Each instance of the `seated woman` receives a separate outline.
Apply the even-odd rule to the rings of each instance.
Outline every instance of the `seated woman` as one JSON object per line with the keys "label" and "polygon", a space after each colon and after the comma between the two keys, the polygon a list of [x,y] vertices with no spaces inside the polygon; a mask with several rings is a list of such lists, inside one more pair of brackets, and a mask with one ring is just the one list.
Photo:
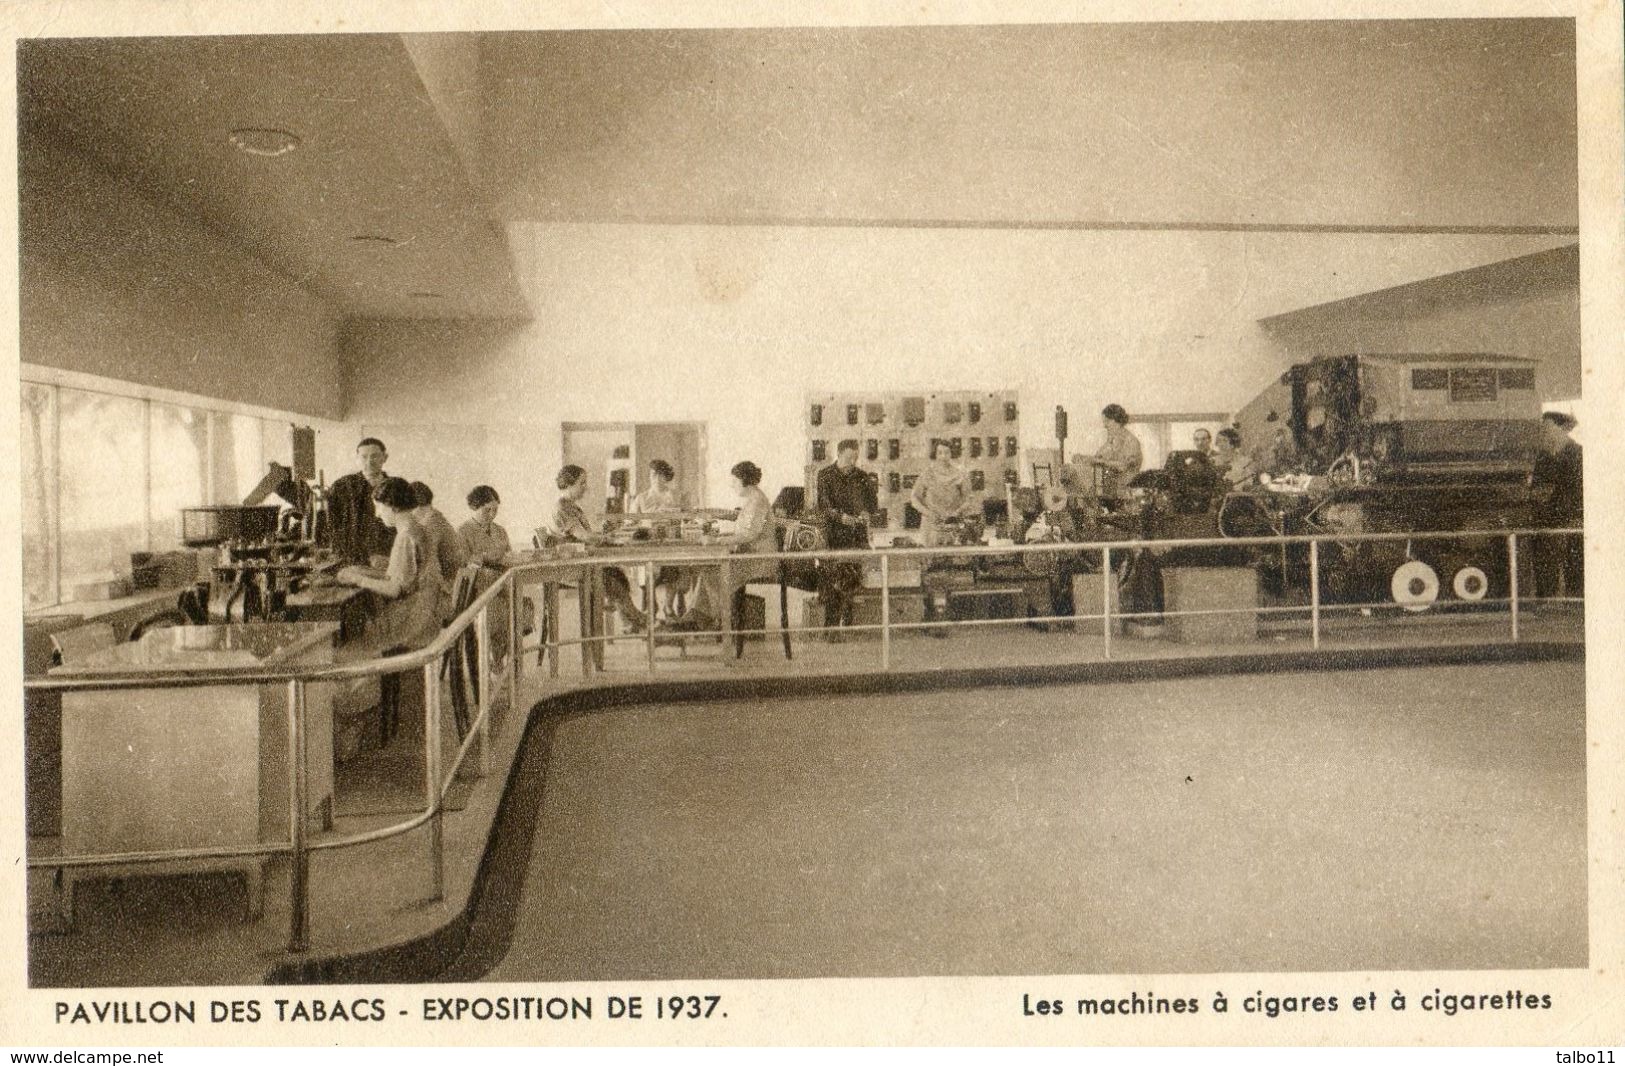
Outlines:
{"label": "seated woman", "polygon": [[[410,484],[402,478],[387,477],[373,491],[376,517],[395,534],[387,569],[381,572],[367,566],[351,565],[338,571],[337,582],[366,589],[385,602],[375,614],[367,633],[367,641],[378,654],[420,648],[432,641],[439,633],[443,589],[430,535],[413,515],[418,503]],[[385,708],[393,707],[395,717],[382,722],[382,740],[387,742],[398,728],[398,704],[386,697]],[[389,677],[384,680],[398,686],[398,677]]]}
{"label": "seated woman", "polygon": [[1220,430],[1216,440],[1216,447],[1211,464],[1228,482],[1231,487],[1239,487],[1253,480],[1257,472],[1254,467],[1251,458],[1240,451],[1241,439],[1239,431],[1228,427]]}
{"label": "seated woman", "polygon": [[[676,473],[673,467],[663,459],[654,459],[649,463],[650,481],[647,489],[632,499],[629,510],[631,514],[648,515],[681,511],[685,501],[675,486]],[[691,568],[669,566],[657,568],[654,578],[657,610],[662,617],[668,619],[674,618],[674,600],[679,593],[686,594],[694,585],[695,575]]]}
{"label": "seated woman", "polygon": [[[507,531],[495,521],[501,501],[495,489],[487,485],[478,485],[467,494],[466,501],[473,514],[457,531],[468,560],[479,563],[482,568],[476,593],[483,592],[503,571],[506,558],[512,550]],[[509,614],[507,597],[505,593],[491,602],[488,616],[494,663],[497,668],[503,663],[509,642]],[[529,600],[521,600],[521,625],[535,613]]]}
{"label": "seated woman", "polygon": [[[586,472],[582,467],[572,464],[562,468],[555,480],[561,493],[554,516],[553,531],[563,539],[592,545],[601,542],[602,533],[589,519],[579,504],[587,489]],[[631,632],[642,632],[648,624],[646,617],[633,598],[628,580],[622,571],[613,567],[604,567],[603,576],[606,599]]]}
{"label": "seated woman", "polygon": [[[759,487],[763,472],[753,462],[742,461],[731,469],[734,488],[741,504],[734,532],[719,541],[741,554],[778,552],[777,528],[771,512],[771,503]],[[729,588],[722,588],[720,568],[710,569],[701,577],[692,607],[672,628],[685,631],[707,631],[717,629],[721,611],[731,608],[733,592],[749,582],[776,579],[779,567],[776,560],[746,560],[731,564]]]}
{"label": "seated woman", "polygon": [[410,483],[418,505],[412,514],[427,535],[432,549],[431,556],[439,570],[442,586],[447,594],[442,602],[443,622],[451,622],[454,605],[450,594],[459,573],[469,560],[462,539],[446,517],[433,505],[434,495],[428,484],[419,481]]}

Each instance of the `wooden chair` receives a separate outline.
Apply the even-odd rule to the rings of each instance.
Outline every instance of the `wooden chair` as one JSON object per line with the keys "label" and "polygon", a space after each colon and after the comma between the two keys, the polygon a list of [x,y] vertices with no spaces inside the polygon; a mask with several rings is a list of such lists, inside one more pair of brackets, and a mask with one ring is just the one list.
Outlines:
{"label": "wooden chair", "polygon": [[[787,660],[793,660],[792,644],[789,625],[788,600],[789,575],[786,560],[778,559],[776,582],[779,591],[781,637],[784,654]],[[733,592],[731,607],[734,629],[735,659],[742,657],[746,634],[740,627],[743,616],[743,610],[750,583],[745,583]],[[784,552],[784,529],[782,525],[777,528],[777,551]],[[766,582],[753,582],[760,585]]]}
{"label": "wooden chair", "polygon": [[[440,675],[442,682],[450,675],[453,712],[459,740],[466,738],[471,722],[471,704],[478,701],[483,664],[476,665],[479,657],[477,629],[471,627],[457,642],[442,660]],[[458,572],[453,585],[451,619],[467,610],[475,597],[480,569],[479,563],[470,563]]]}

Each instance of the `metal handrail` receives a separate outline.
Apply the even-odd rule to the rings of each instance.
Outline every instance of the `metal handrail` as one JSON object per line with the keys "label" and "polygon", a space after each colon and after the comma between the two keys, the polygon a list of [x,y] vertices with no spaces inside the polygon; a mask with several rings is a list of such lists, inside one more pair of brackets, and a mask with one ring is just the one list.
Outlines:
{"label": "metal handrail", "polygon": [[[288,685],[290,823],[288,841],[117,854],[29,857],[28,867],[52,869],[220,858],[289,855],[293,858],[289,951],[308,950],[308,864],[310,853],[378,842],[429,825],[432,898],[442,898],[444,885],[442,820],[447,793],[477,740],[481,751],[481,777],[489,773],[492,681],[484,672],[489,659],[489,604],[506,593],[509,615],[508,693],[511,704],[518,692],[520,578],[556,571],[616,566],[719,565],[726,569],[734,556],[712,552],[664,554],[631,551],[526,560],[507,568],[423,649],[341,665],[244,671],[180,671],[157,677],[138,673],[26,679],[23,687],[30,692],[101,691],[279,684]],[[317,841],[306,840],[308,785],[305,751],[306,685],[403,672],[422,668],[425,680],[425,807],[408,820],[360,833]],[[1113,619],[1144,617],[1146,612],[1113,611],[1109,582],[1103,582],[1101,613],[1021,619],[894,623],[890,622],[891,560],[903,558],[1102,554],[1102,572],[1111,573],[1111,553],[1196,547],[1309,545],[1311,602],[1307,607],[1255,608],[1232,611],[1159,612],[1163,615],[1244,613],[1276,610],[1310,614],[1313,646],[1320,647],[1320,613],[1355,605],[1322,606],[1319,599],[1319,545],[1324,542],[1351,543],[1505,538],[1507,546],[1510,588],[1510,604],[1513,641],[1519,638],[1518,537],[1583,535],[1583,529],[1528,529],[1286,535],[894,548],[837,549],[751,553],[751,561],[878,558],[881,574],[881,623],[844,628],[881,631],[882,669],[890,668],[891,631],[1034,621],[1101,621],[1106,658],[1110,658]],[[448,769],[441,766],[439,663],[464,638],[471,627],[476,630],[480,709]],[[601,642],[614,638],[584,635],[576,641],[554,640],[553,647]],[[648,636],[653,668],[654,634]]]}

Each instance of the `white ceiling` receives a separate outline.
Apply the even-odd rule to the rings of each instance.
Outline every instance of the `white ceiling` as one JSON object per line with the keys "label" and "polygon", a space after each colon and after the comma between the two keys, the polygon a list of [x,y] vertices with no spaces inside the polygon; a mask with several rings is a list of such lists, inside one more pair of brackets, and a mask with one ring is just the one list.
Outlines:
{"label": "white ceiling", "polygon": [[[99,39],[25,41],[19,51],[19,101],[25,128],[66,140],[144,192],[193,216],[353,315],[384,317],[516,317],[530,313],[503,224],[589,220],[840,225],[1411,230],[1563,238],[1577,226],[1574,36],[1571,20],[1512,20],[1015,26]],[[229,146],[229,130],[244,126],[288,128],[303,139],[299,150],[275,159],[248,157]],[[1428,276],[1397,268],[1387,285]]]}

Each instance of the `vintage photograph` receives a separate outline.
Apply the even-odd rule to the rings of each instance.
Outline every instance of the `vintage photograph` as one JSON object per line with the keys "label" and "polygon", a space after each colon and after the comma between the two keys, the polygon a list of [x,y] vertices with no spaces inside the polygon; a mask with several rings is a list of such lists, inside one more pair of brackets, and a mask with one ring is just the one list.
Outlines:
{"label": "vintage photograph", "polygon": [[[1586,970],[1590,965],[1585,588],[1584,445],[1603,416],[1583,375],[1576,21],[1553,17],[507,30],[483,32],[28,37],[17,42],[21,531],[28,984],[35,989],[510,982],[569,996],[570,981]],[[555,1001],[486,1000],[545,1017]]]}

